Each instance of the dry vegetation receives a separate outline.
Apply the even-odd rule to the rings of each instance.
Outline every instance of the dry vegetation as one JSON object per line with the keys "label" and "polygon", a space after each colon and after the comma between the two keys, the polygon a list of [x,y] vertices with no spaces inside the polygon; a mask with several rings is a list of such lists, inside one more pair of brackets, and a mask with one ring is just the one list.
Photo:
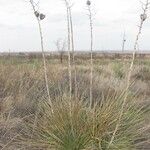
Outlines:
{"label": "dry vegetation", "polygon": [[[147,18],[147,12],[150,4],[148,0],[143,5],[143,12],[140,17],[141,17],[140,23],[136,37],[132,59],[124,58],[120,59],[116,57],[113,59],[107,59],[107,56],[101,59],[93,54],[93,30],[94,28],[91,1],[87,0],[87,5],[89,14],[90,28],[90,51],[89,59],[85,58],[88,56],[76,57],[74,50],[74,36],[72,12],[72,1],[64,0],[66,9],[68,36],[67,47],[68,45],[68,54],[64,58],[62,52],[60,54],[60,60],[54,56],[53,60],[45,55],[41,21],[45,19],[45,15],[39,11],[39,6],[32,0],[30,0],[33,12],[37,20],[41,43],[42,57],[31,56],[30,54],[28,58],[24,57],[1,57],[0,62],[0,149],[3,150],[87,150],[138,150],[150,149],[150,121],[149,117],[150,113],[150,60],[145,58],[141,59],[137,59],[136,50],[137,52],[138,43],[144,23]],[[59,43],[57,43],[57,48],[62,51],[65,46],[65,42],[61,49]]]}
{"label": "dry vegetation", "polygon": [[[51,60],[47,59],[48,80],[50,95],[53,105],[54,113],[51,112],[50,106],[47,102],[47,91],[45,85],[42,63],[41,59],[32,59],[28,62],[23,59],[14,58],[9,60],[1,60],[0,71],[0,132],[0,148],[6,150],[17,149],[32,150],[38,150],[42,149],[49,150],[81,150],[85,149],[106,150],[117,122],[117,118],[124,98],[124,92],[126,80],[126,76],[130,63],[128,59],[124,65],[121,60],[111,61],[107,59],[101,59],[94,60],[93,83],[93,104],[92,108],[89,107],[90,101],[90,72],[89,61],[82,59],[78,59],[76,68],[77,70],[77,96],[73,98],[70,107],[69,85],[68,83],[69,79],[67,71],[67,62],[65,59],[63,64],[60,64],[58,59]],[[150,137],[149,130],[149,108],[150,103],[149,99],[150,93],[150,79],[149,60],[137,60],[132,75],[132,83],[127,100],[127,102],[120,125],[113,143],[109,149],[112,150],[130,150],[138,148],[140,149],[149,148]],[[73,87],[72,91],[72,95],[74,95],[75,90]]]}

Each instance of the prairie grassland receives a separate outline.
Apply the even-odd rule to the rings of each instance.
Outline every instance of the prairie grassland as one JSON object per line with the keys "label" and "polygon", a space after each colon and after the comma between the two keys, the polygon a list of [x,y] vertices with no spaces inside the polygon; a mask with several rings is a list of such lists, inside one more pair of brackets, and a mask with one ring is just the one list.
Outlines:
{"label": "prairie grassland", "polygon": [[[77,83],[74,82],[74,73],[72,79],[73,86],[72,93],[72,101],[69,100],[69,82],[67,61],[65,59],[62,65],[58,59],[47,60],[48,79],[49,85],[50,96],[53,103],[54,110],[53,114],[50,110],[50,107],[47,101],[47,94],[45,85],[42,60],[36,59],[30,59],[10,58],[1,58],[0,63],[0,149],[5,150],[77,150],[107,150],[109,142],[112,136],[114,130],[117,123],[118,117],[124,96],[124,91],[126,87],[126,78],[130,62],[128,59],[124,60],[94,59],[93,84],[93,104],[92,108],[89,107],[90,95],[90,68],[89,66],[90,60],[82,59],[76,60]],[[109,148],[111,150],[123,150],[150,149],[150,121],[149,117],[150,101],[150,61],[145,59],[139,59],[141,60],[136,60],[132,74],[132,82],[128,92],[128,99],[119,128],[113,142]],[[75,96],[75,83],[77,88],[77,92]]]}

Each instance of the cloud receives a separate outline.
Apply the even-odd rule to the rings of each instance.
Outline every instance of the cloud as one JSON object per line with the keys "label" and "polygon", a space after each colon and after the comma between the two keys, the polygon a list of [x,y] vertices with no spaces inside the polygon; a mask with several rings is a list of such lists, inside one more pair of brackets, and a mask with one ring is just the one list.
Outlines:
{"label": "cloud", "polygon": [[[93,22],[95,35],[95,49],[100,49],[104,48],[109,49],[119,49],[122,38],[122,34],[124,30],[126,30],[128,41],[126,47],[127,49],[131,49],[134,41],[135,35],[137,31],[137,27],[139,20],[139,16],[142,11],[140,4],[137,0],[112,0],[114,1],[106,0],[93,0],[92,2],[93,6],[94,18]],[[37,23],[33,13],[32,9],[28,0],[0,0],[1,19],[0,20],[0,32],[2,36],[0,38],[0,45],[1,49],[6,50],[10,49],[23,50],[40,50],[39,41],[39,36]],[[42,23],[44,35],[45,45],[46,50],[55,49],[54,41],[60,38],[66,38],[67,29],[66,26],[66,9],[63,0],[41,0],[40,5],[40,11],[46,14],[46,18]],[[72,9],[74,28],[76,49],[89,49],[89,23],[85,1],[87,0],[74,0]],[[150,22],[148,21],[144,23],[143,38],[145,34],[146,38],[150,35],[148,32],[150,29]],[[149,41],[144,38],[143,43],[141,48],[145,49],[149,47],[148,46]]]}

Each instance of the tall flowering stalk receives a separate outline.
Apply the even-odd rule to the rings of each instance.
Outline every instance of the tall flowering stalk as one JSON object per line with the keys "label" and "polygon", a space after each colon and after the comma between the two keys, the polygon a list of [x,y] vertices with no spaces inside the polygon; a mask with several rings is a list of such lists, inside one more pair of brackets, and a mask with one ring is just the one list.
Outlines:
{"label": "tall flowering stalk", "polygon": [[129,89],[131,80],[131,76],[133,69],[135,59],[137,50],[138,48],[138,42],[142,31],[143,25],[145,21],[147,18],[147,13],[149,6],[150,3],[149,0],[146,0],[146,3],[142,3],[142,6],[143,12],[140,16],[141,22],[140,20],[140,24],[138,30],[138,31],[135,42],[134,47],[133,55],[132,56],[132,60],[130,65],[129,72],[127,78],[127,86],[126,86],[124,99],[122,104],[120,113],[119,114],[118,122],[116,126],[110,141],[108,145],[108,149],[109,149],[111,145],[112,145],[116,134],[119,129],[119,128],[121,121],[124,111],[127,100]]}
{"label": "tall flowering stalk", "polygon": [[76,98],[77,94],[77,81],[76,76],[77,72],[75,71],[77,71],[76,67],[75,58],[75,53],[74,40],[74,36],[73,23],[72,14],[71,5],[69,8],[70,25],[70,34],[71,32],[70,36],[71,40],[71,44],[72,58],[72,62],[74,74],[74,87],[75,93],[74,97]]}
{"label": "tall flowering stalk", "polygon": [[74,37],[73,22],[72,15],[72,11],[71,7],[72,8],[71,4],[69,0],[64,0],[66,8],[67,16],[67,21],[68,37],[68,64],[69,68],[68,66],[69,79],[69,83],[70,95],[70,100],[72,97],[72,91],[73,87],[72,80],[72,69],[74,72],[74,80],[75,86],[74,90],[75,88],[75,93],[74,97],[76,97],[77,92],[76,75],[76,70],[75,57],[74,50],[75,52],[74,45]]}
{"label": "tall flowering stalk", "polygon": [[43,35],[41,23],[42,20],[45,19],[45,15],[41,13],[37,10],[36,9],[36,5],[33,0],[30,0],[31,5],[35,16],[36,17],[39,29],[41,43],[41,47],[43,60],[44,74],[45,81],[47,93],[48,97],[49,103],[51,107],[52,113],[53,111],[52,103],[49,90],[48,78],[47,71],[46,61],[44,48],[44,44]]}
{"label": "tall flowering stalk", "polygon": [[[69,1],[68,0],[64,0],[66,7],[67,21],[68,37],[68,66],[69,82],[69,91],[70,95],[69,112],[70,117],[72,117],[72,107],[73,109],[72,100],[72,64],[74,65],[74,44],[73,29],[73,24],[72,19],[71,6]],[[73,129],[73,121],[74,120],[70,119],[71,129],[72,132],[74,132]],[[73,61],[71,64],[71,53],[72,51]]]}
{"label": "tall flowering stalk", "polygon": [[93,91],[92,93],[93,87],[93,24],[92,20],[93,22],[91,7],[91,1],[89,0],[87,0],[87,4],[89,15],[88,13],[90,25],[90,52],[91,50],[90,55],[90,107],[92,107],[93,99]]}
{"label": "tall flowering stalk", "polygon": [[66,8],[67,20],[67,28],[68,38],[67,42],[68,50],[68,68],[69,82],[69,89],[70,101],[72,98],[72,74],[71,59],[71,37],[70,39],[71,35],[71,31],[69,30],[71,30],[70,23],[70,6],[68,1],[66,0],[64,0]]}

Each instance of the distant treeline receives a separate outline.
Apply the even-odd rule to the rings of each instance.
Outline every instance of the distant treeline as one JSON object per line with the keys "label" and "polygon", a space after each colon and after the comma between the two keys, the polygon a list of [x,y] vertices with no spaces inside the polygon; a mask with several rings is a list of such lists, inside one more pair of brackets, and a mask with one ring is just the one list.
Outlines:
{"label": "distant treeline", "polygon": [[[100,51],[98,52],[93,52],[93,58],[97,59],[100,58],[118,59],[125,58],[127,59],[132,58],[133,53],[129,51],[127,52],[120,52],[110,51],[106,51],[104,52]],[[42,58],[42,53],[40,52],[17,52],[19,53],[15,52],[17,53],[0,53],[0,57],[19,57],[31,59]],[[90,52],[84,51],[77,51],[79,52],[75,52],[75,57],[77,58],[86,59],[90,59]],[[47,58],[52,58],[59,59],[61,54],[58,52],[46,52],[45,55]],[[137,52],[136,55],[137,58],[150,58],[150,52],[148,51],[146,52]],[[63,59],[67,59],[67,53],[66,50],[63,54]]]}

